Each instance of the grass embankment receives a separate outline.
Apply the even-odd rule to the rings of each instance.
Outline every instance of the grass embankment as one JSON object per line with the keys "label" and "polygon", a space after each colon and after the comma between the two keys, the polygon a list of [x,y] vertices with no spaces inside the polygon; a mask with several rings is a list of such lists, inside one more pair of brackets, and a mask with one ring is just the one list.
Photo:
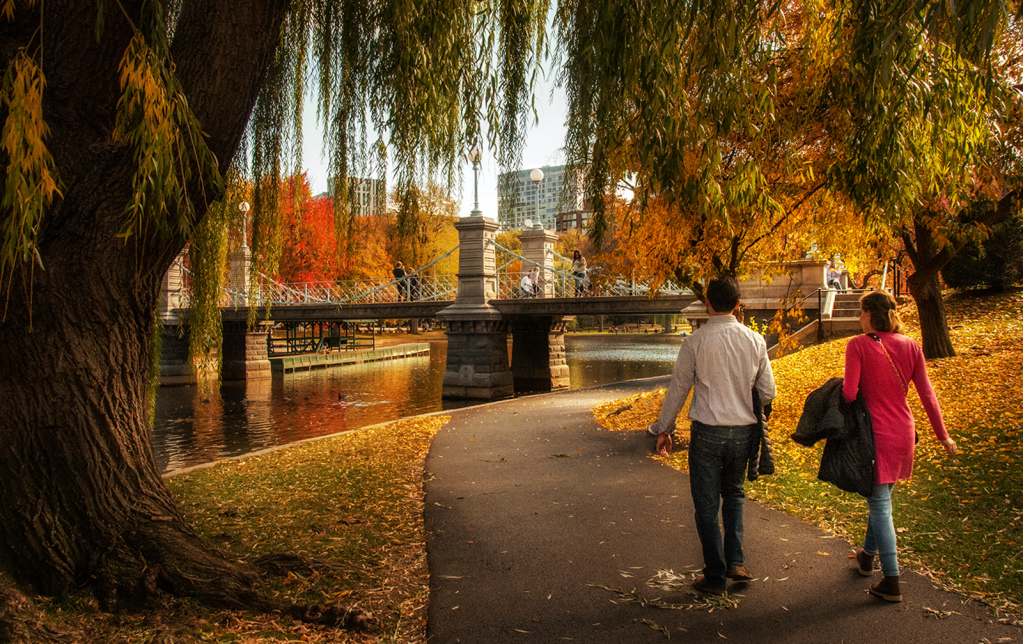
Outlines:
{"label": "grass embankment", "polygon": [[[956,357],[930,361],[928,368],[949,432],[959,444],[959,455],[948,459],[933,434],[915,392],[909,395],[920,437],[912,480],[897,485],[893,496],[901,566],[930,575],[934,580],[1020,617],[1023,598],[1023,345],[1023,293],[983,297],[970,294],[945,300]],[[823,443],[810,450],[791,441],[807,395],[831,377],[842,377],[846,339],[814,347],[774,361],[773,366],[779,392],[770,425],[777,473],[747,485],[748,496],[816,524],[857,544],[865,534],[866,506],[864,499],[816,479]],[[594,411],[600,423],[612,429],[640,430],[656,419],[664,393],[660,391],[608,403]],[[909,335],[920,341],[915,307],[911,303],[900,310]],[[683,450],[667,459],[674,468],[686,469],[686,454]],[[680,414],[680,426],[688,427],[688,408]],[[614,416],[607,415],[631,404],[631,408]]]}
{"label": "grass embankment", "polygon": [[449,417],[431,416],[338,435],[196,470],[166,480],[187,521],[207,540],[240,559],[250,562],[263,555],[286,552],[299,554],[313,561],[312,570],[285,573],[267,578],[263,590],[291,601],[359,607],[372,613],[380,627],[364,634],[304,624],[280,615],[255,615],[240,611],[212,610],[184,600],[147,614],[107,614],[100,611],[91,595],[76,594],[45,604],[43,622],[64,635],[62,641],[137,644],[197,642],[277,643],[424,642],[429,585],[423,521],[423,465],[433,437]]}

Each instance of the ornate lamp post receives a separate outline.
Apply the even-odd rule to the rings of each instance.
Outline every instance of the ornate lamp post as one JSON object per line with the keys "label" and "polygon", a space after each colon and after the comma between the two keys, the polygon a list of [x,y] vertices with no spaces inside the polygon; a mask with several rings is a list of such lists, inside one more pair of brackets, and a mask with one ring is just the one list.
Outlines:
{"label": "ornate lamp post", "polygon": [[530,179],[533,181],[537,188],[536,201],[536,219],[533,225],[536,228],[545,228],[540,218],[540,185],[544,177],[544,172],[540,169],[533,169],[530,174]]}
{"label": "ornate lamp post", "polygon": [[478,216],[483,215],[479,209],[478,198],[478,176],[482,154],[479,146],[474,146],[469,153],[469,159],[473,166],[474,176],[474,209],[470,212],[471,216]]}
{"label": "ornate lamp post", "polygon": [[250,204],[245,201],[239,202],[238,208],[242,215],[242,248],[247,248],[247,217],[250,210]]}

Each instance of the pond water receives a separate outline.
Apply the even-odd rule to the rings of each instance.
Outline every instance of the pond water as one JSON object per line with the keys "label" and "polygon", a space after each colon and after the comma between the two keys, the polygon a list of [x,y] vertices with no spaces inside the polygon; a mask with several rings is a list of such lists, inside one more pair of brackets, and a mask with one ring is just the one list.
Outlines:
{"label": "pond water", "polygon": [[[471,401],[441,401],[441,392],[446,354],[446,340],[431,341],[431,355],[412,358],[277,375],[270,380],[255,383],[227,382],[207,400],[200,399],[197,386],[160,387],[156,400],[156,414],[152,443],[158,467],[165,472],[313,437],[347,431],[415,415],[476,404]],[[680,342],[679,336],[634,334],[612,335],[566,335],[566,357],[570,370],[570,387],[574,389],[671,373]]]}

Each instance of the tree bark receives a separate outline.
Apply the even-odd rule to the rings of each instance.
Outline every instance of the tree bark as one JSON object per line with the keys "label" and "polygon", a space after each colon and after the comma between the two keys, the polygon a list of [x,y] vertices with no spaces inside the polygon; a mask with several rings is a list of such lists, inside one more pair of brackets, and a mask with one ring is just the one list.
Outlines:
{"label": "tree bark", "polygon": [[909,277],[908,287],[917,305],[921,330],[922,346],[925,358],[929,359],[956,356],[951,340],[943,300],[940,277],[936,273],[924,279],[918,279],[916,274]]}
{"label": "tree bark", "polygon": [[[965,244],[967,239],[954,240],[942,245],[937,244],[932,231],[921,216],[914,219],[914,234],[904,231],[902,237],[905,250],[914,268],[914,273],[906,279],[907,286],[917,305],[921,325],[922,347],[925,358],[930,359],[956,356],[946,319],[941,290],[940,271]],[[958,214],[958,225],[973,224],[991,226],[1006,220],[1018,206],[1020,191],[1016,190],[1006,194],[995,204],[973,204],[974,212],[969,206]]]}
{"label": "tree bark", "polygon": [[[116,237],[123,227],[135,169],[131,150],[111,138],[119,94],[118,65],[133,31],[125,12],[141,24],[139,1],[124,0],[107,13],[99,39],[96,34],[97,5],[92,2],[49,0],[40,8],[19,9],[0,37],[0,53],[7,64],[19,47],[42,47],[46,82],[43,109],[52,133],[47,142],[63,181],[63,197],[47,211],[36,242],[41,264],[17,266],[10,278],[0,345],[0,567],[41,594],[54,594],[89,584],[106,607],[129,605],[151,598],[157,590],[195,597],[221,606],[268,610],[290,608],[258,592],[258,576],[205,544],[185,522],[162,482],[151,451],[146,402],[149,345],[162,275],[186,241],[180,235],[143,232],[127,240]],[[175,33],[174,51],[180,54],[177,69],[194,111],[210,132],[209,145],[225,170],[237,149],[268,62],[273,57],[288,1],[220,0],[185,3]],[[196,184],[193,197],[201,216],[215,195]],[[11,214],[0,210],[0,222]]]}

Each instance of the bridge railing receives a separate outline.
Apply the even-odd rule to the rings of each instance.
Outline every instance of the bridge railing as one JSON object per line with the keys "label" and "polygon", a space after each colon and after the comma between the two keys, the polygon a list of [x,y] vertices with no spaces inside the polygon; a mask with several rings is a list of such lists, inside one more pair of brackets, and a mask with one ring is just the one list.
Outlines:
{"label": "bridge railing", "polygon": [[[417,275],[399,280],[378,279],[284,283],[264,277],[260,278],[260,285],[253,304],[257,306],[273,306],[307,304],[326,304],[347,305],[390,303],[402,301],[453,301],[457,293],[457,277],[453,275]],[[225,286],[221,288],[220,303],[221,307],[246,306],[250,295]],[[181,299],[182,308],[191,308],[191,273],[186,267],[183,271]]]}
{"label": "bridge railing", "polygon": [[[649,296],[651,290],[648,283],[632,282],[618,278],[601,280],[598,274],[592,273],[584,279],[580,280],[571,273],[547,269],[545,279],[542,270],[536,297],[545,297],[564,298],[593,296],[606,297]],[[498,278],[498,299],[515,299],[528,297],[522,285],[522,279],[530,271],[500,271]],[[692,291],[688,289],[681,289],[672,283],[665,283],[656,291],[661,295],[691,295]]]}
{"label": "bridge railing", "polygon": [[295,283],[283,284],[269,280],[260,292],[261,304],[266,303],[273,305],[327,303],[343,305],[389,303],[404,301],[444,301],[453,300],[457,293],[457,277],[453,275],[412,275],[399,280],[375,279]]}

